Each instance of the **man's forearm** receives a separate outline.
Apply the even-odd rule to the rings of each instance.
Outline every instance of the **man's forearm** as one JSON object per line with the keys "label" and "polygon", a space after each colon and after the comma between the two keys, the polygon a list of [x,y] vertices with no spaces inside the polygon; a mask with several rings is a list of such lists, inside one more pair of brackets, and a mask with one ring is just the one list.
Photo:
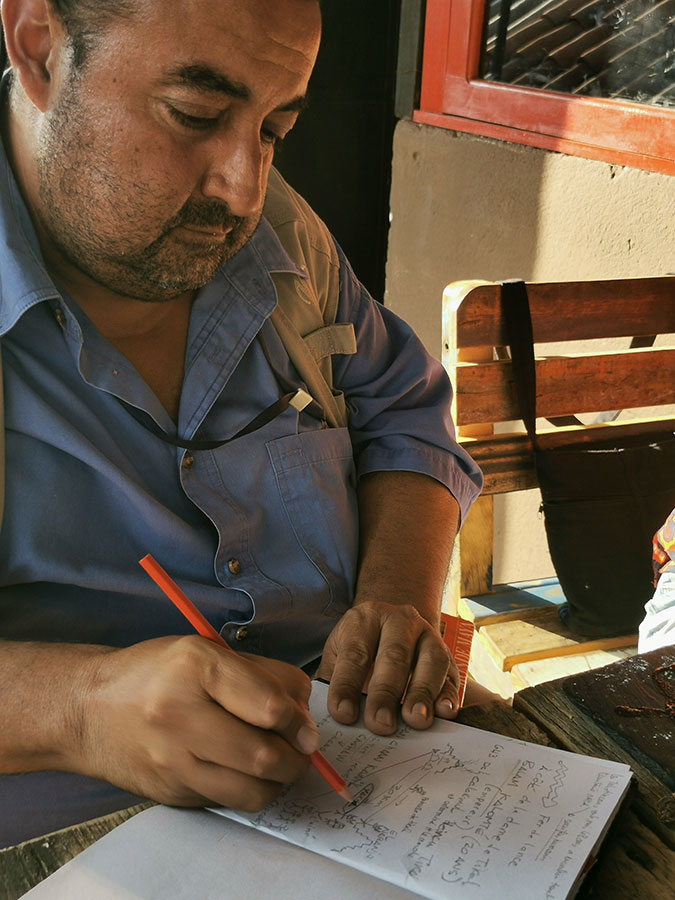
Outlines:
{"label": "man's forearm", "polygon": [[361,480],[358,491],[360,514],[360,559],[355,603],[371,600],[411,604],[432,624],[437,625],[439,621],[442,592],[459,523],[459,507],[454,497],[443,485],[428,476],[416,473],[396,471],[371,473]]}
{"label": "man's forearm", "polygon": [[76,770],[84,726],[83,703],[88,693],[96,660],[110,649],[98,646],[24,642],[0,642],[0,772],[7,773],[54,769]]}
{"label": "man's forearm", "polygon": [[59,769],[103,779],[131,793],[173,805],[225,805],[253,813],[269,803],[283,786],[304,773],[320,738],[307,710],[311,684],[304,672],[283,662],[233,653],[198,635],[159,637],[124,648],[79,645],[0,643],[0,773]]}

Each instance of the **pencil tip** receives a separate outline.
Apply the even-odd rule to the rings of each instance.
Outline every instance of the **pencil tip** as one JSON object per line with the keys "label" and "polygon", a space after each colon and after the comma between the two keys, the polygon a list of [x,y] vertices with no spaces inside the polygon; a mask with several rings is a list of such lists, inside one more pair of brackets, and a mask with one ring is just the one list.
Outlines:
{"label": "pencil tip", "polygon": [[353,803],[354,799],[353,795],[346,786],[342,790],[338,792],[340,796],[344,799],[349,803]]}

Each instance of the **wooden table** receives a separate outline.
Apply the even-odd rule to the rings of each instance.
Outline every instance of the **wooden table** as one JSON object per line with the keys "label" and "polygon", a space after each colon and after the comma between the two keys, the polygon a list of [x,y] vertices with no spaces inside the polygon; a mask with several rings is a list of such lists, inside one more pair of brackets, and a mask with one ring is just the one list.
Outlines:
{"label": "wooden table", "polygon": [[[675,815],[670,825],[657,812],[664,798],[671,797],[669,789],[615,743],[569,701],[562,690],[562,679],[525,690],[516,695],[514,708],[494,704],[462,710],[459,719],[463,723],[535,743],[554,745],[586,754],[628,763],[635,772],[638,788],[631,807],[622,815],[595,868],[592,880],[583,887],[579,897],[585,900],[672,900],[675,896]],[[148,805],[146,804],[52,834],[0,852],[0,900],[14,900],[108,831]]]}

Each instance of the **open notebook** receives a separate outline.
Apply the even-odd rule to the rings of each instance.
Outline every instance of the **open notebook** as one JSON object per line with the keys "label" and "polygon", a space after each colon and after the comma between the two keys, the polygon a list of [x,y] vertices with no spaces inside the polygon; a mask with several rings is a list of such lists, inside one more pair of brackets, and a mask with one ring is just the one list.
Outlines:
{"label": "open notebook", "polygon": [[429,731],[415,732],[404,726],[392,737],[376,737],[363,728],[339,726],[325,713],[327,686],[316,682],[310,707],[322,737],[321,752],[341,771],[356,799],[346,804],[312,768],[258,815],[240,815],[229,810],[187,811],[153,808],[126,822],[28,894],[32,898],[119,900],[126,898],[244,898],[273,896],[277,900],[349,895],[350,900],[405,897],[540,900],[563,900],[573,896],[628,788],[632,774],[627,766],[523,742],[450,722],[437,721]]}

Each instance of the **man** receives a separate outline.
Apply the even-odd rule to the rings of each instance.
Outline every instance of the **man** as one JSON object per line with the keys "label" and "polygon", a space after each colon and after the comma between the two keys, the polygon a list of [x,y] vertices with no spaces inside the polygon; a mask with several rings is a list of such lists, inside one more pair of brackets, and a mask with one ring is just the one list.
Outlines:
{"label": "man", "polygon": [[[440,596],[456,526],[480,487],[480,473],[453,441],[447,379],[406,326],[368,297],[341,256],[338,321],[355,325],[357,353],[333,357],[334,383],[347,396],[351,428],[323,428],[319,420],[290,408],[247,435],[232,439],[279,397],[279,383],[300,381],[268,317],[277,301],[270,273],[297,274],[299,303],[307,286],[261,213],[275,145],[285,138],[302,108],[319,41],[320,21],[317,0],[3,0],[2,11],[12,80],[5,86],[2,291],[0,306],[6,396],[7,490],[0,559],[0,709],[0,770],[11,774],[0,780],[4,821],[27,820],[5,831],[6,843],[130,803],[136,795],[178,805],[224,804],[248,810],[259,808],[304,770],[318,737],[306,709],[310,682],[299,668],[322,656],[319,674],[330,680],[329,711],[342,724],[357,720],[361,688],[370,674],[365,724],[378,734],[392,733],[399,713],[416,729],[457,713],[456,669],[438,634]],[[136,564],[148,551],[165,566],[210,621],[240,653],[229,653],[194,635]]]}

